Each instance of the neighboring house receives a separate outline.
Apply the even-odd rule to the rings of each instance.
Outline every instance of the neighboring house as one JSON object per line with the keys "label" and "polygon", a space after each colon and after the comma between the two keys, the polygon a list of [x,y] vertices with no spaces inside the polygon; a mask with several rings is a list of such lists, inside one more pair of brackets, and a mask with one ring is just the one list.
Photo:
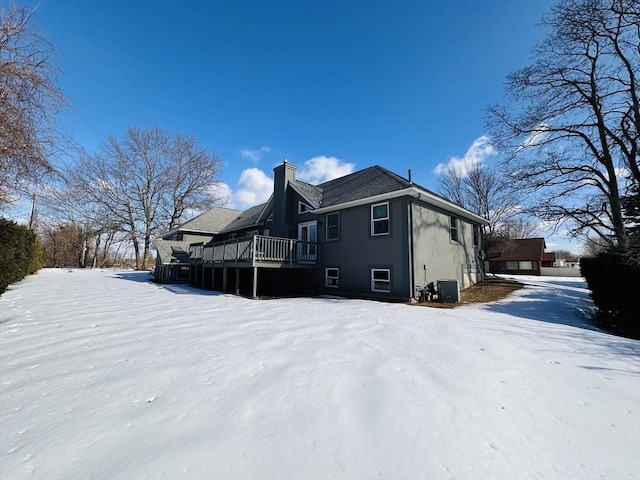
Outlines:
{"label": "neighboring house", "polygon": [[417,298],[424,287],[440,280],[456,280],[460,288],[465,288],[481,280],[481,226],[487,222],[482,218],[378,165],[316,186],[296,180],[296,167],[285,162],[274,169],[274,191],[269,201],[243,212],[213,236],[210,242],[191,245],[191,270],[190,283],[196,286],[226,291],[251,290],[254,297],[259,293],[291,294],[302,291],[320,292],[341,295],[402,300]]}
{"label": "neighboring house", "polygon": [[576,258],[565,258],[567,259],[560,258],[556,258],[553,264],[554,267],[579,269],[580,267],[580,260]]}
{"label": "neighboring house", "polygon": [[159,281],[175,283],[188,282],[190,265],[189,256],[189,248],[192,243],[209,241],[225,227],[239,216],[241,211],[224,208],[214,208],[159,236],[155,240],[153,247],[156,251],[156,260],[154,272],[154,277]]}
{"label": "neighboring house", "polygon": [[545,252],[546,246],[544,238],[532,238],[528,239],[516,239],[508,241],[503,249],[498,256],[489,259],[489,272],[494,273],[540,275],[541,267],[552,267],[555,260],[555,254]]}

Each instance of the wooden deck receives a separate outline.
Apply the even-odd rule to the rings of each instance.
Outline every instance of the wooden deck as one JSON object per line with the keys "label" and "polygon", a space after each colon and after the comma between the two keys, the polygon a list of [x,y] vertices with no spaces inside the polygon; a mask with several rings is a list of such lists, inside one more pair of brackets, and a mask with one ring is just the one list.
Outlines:
{"label": "wooden deck", "polygon": [[317,243],[287,238],[254,235],[254,236],[238,238],[209,244],[195,244],[190,246],[190,264],[201,264],[208,267],[267,268],[313,268],[317,266],[319,248]]}
{"label": "wooden deck", "polygon": [[318,268],[319,248],[318,243],[286,238],[255,235],[208,244],[191,244],[190,249],[190,284],[205,283],[206,279],[211,278],[211,288],[215,289],[214,281],[215,271],[221,268],[223,272],[222,285],[222,291],[228,291],[228,268],[236,269],[235,280],[235,293],[239,293],[239,268],[253,268],[253,297],[257,298],[258,268],[270,268],[274,269],[285,268]]}

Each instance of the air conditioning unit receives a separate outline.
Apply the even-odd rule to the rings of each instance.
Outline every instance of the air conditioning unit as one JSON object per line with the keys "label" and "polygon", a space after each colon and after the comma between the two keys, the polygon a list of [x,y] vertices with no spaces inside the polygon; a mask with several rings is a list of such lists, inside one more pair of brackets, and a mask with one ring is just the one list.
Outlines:
{"label": "air conditioning unit", "polygon": [[449,303],[456,303],[460,301],[460,294],[459,285],[457,280],[438,280],[438,298],[440,302]]}

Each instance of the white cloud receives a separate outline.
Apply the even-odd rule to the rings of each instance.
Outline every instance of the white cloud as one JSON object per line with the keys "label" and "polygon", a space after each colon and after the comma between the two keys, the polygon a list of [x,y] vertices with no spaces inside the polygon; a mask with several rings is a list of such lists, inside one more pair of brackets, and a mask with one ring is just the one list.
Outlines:
{"label": "white cloud", "polygon": [[249,160],[253,162],[259,162],[263,154],[270,153],[270,146],[264,146],[256,149],[246,148],[241,149],[239,153],[242,158]]}
{"label": "white cloud", "polygon": [[542,123],[523,141],[522,145],[517,148],[517,151],[523,150],[527,148],[533,147],[539,144],[545,140],[548,134],[549,129],[549,125],[546,123]]}
{"label": "white cloud", "polygon": [[226,183],[221,182],[212,184],[209,188],[209,194],[213,197],[219,199],[219,203],[224,206],[230,208],[235,208],[232,206],[233,202],[233,192],[231,188]]}
{"label": "white cloud", "polygon": [[273,192],[273,179],[269,177],[261,170],[257,168],[250,168],[242,171],[238,184],[240,188],[233,196],[233,204],[241,209],[245,209],[267,201]]}
{"label": "white cloud", "polygon": [[435,173],[439,175],[445,173],[449,168],[453,168],[456,172],[465,176],[471,168],[478,164],[483,162],[487,158],[495,155],[496,151],[489,141],[489,137],[483,135],[475,140],[469,148],[463,157],[451,157],[447,163],[440,163],[435,168]]}
{"label": "white cloud", "polygon": [[355,167],[355,163],[348,163],[335,157],[318,156],[306,161],[304,165],[297,173],[297,178],[303,181],[313,184],[318,184],[353,173]]}
{"label": "white cloud", "polygon": [[[230,208],[246,209],[267,201],[272,194],[274,180],[259,168],[253,167],[242,171],[235,192],[227,184],[219,183],[212,186],[216,195],[227,200],[226,206]],[[303,181],[316,184],[331,180],[353,172],[355,164],[345,162],[334,157],[319,156],[309,160],[297,171],[297,178]]]}

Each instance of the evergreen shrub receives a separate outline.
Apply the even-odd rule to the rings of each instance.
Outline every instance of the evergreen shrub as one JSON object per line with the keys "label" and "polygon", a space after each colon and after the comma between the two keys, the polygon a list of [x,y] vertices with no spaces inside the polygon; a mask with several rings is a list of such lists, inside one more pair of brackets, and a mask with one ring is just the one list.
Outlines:
{"label": "evergreen shrub", "polygon": [[594,303],[600,313],[599,320],[609,326],[631,333],[640,332],[640,316],[638,312],[638,297],[640,293],[640,267],[625,261],[625,257],[614,251],[602,252],[594,257],[582,258],[580,262],[581,271],[587,282]]}
{"label": "evergreen shrub", "polygon": [[26,227],[0,217],[0,294],[4,292],[10,284],[14,283],[23,279],[26,275],[36,273],[44,264],[45,260],[44,251],[37,239],[35,233]]}

